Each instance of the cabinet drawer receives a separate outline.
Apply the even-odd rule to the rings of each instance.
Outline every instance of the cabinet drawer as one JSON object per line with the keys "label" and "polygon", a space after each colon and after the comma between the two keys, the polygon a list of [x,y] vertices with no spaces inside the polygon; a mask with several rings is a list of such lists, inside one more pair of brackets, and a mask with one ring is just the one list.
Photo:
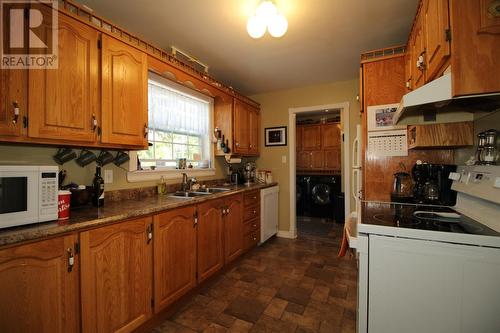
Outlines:
{"label": "cabinet drawer", "polygon": [[247,221],[256,218],[260,216],[260,205],[256,205],[258,206],[254,206],[246,207],[244,210],[244,221]]}
{"label": "cabinet drawer", "polygon": [[260,219],[258,218],[255,219],[250,221],[245,222],[244,225],[244,234],[246,235],[250,233],[254,232],[259,229],[260,229]]}
{"label": "cabinet drawer", "polygon": [[254,247],[259,243],[260,239],[260,227],[259,229],[244,236],[244,242],[243,247],[244,245],[244,250],[248,250]]}
{"label": "cabinet drawer", "polygon": [[252,191],[244,194],[244,206],[246,207],[255,206],[259,205],[260,201],[260,191],[258,190],[256,191]]}

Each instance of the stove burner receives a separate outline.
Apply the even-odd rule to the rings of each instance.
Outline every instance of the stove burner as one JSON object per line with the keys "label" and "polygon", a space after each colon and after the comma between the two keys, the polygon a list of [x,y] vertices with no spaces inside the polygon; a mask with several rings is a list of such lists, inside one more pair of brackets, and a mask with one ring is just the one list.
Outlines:
{"label": "stove burner", "polygon": [[385,223],[394,223],[399,227],[410,227],[414,226],[415,227],[422,223],[421,222],[421,221],[417,219],[402,217],[394,215],[378,214],[377,214],[373,216],[374,219]]}

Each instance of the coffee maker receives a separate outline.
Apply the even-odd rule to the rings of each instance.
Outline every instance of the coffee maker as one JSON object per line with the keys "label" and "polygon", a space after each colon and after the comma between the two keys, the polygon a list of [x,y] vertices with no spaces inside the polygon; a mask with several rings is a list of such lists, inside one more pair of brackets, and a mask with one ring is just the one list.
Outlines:
{"label": "coffee maker", "polygon": [[451,206],[455,205],[456,201],[456,192],[451,189],[452,182],[449,178],[449,174],[456,171],[457,165],[433,164],[418,161],[412,168],[412,176],[414,184],[413,192],[413,196],[416,203],[420,203],[440,205]]}

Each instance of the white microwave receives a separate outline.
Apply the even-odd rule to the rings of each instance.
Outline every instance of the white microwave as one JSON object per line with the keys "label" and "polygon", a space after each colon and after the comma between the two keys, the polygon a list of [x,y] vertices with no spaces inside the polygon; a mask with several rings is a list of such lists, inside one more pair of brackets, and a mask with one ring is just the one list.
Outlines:
{"label": "white microwave", "polygon": [[53,220],[58,218],[58,166],[19,166],[9,165],[7,166],[0,166],[0,229],[3,228],[28,224]]}

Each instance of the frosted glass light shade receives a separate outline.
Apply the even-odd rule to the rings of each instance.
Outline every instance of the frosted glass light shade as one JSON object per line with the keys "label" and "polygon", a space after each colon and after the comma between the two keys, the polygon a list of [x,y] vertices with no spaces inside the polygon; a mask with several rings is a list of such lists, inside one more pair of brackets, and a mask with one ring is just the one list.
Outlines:
{"label": "frosted glass light shade", "polygon": [[250,36],[255,39],[260,38],[265,34],[266,28],[266,23],[265,21],[262,17],[255,15],[248,19],[247,26],[247,31]]}
{"label": "frosted glass light shade", "polygon": [[272,1],[264,1],[257,7],[256,12],[255,11],[256,16],[263,18],[266,24],[268,24],[273,17],[278,14],[277,8]]}
{"label": "frosted glass light shade", "polygon": [[288,27],[288,23],[286,18],[283,15],[279,14],[273,17],[268,23],[268,30],[271,35],[272,36],[276,38],[282,37],[286,32]]}

